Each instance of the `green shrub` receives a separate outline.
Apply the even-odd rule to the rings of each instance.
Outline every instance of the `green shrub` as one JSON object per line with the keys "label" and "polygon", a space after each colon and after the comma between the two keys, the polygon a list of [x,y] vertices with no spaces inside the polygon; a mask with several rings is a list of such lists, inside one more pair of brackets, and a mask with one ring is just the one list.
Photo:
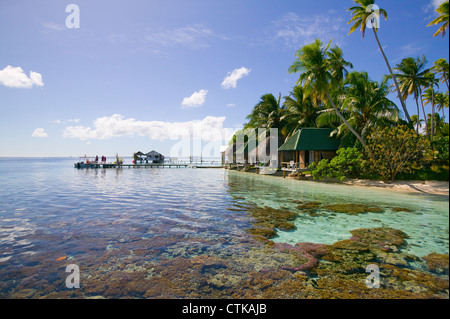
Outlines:
{"label": "green shrub", "polygon": [[358,177],[361,173],[363,161],[363,154],[356,148],[342,148],[337,151],[337,156],[330,160],[324,159],[317,163],[312,163],[309,168],[314,179],[319,180],[326,178],[336,179],[340,180],[344,180],[347,178],[353,178]]}
{"label": "green shrub", "polygon": [[412,173],[418,168],[422,166],[422,160],[425,153],[430,147],[428,140],[424,137],[416,134],[416,132],[404,125],[397,125],[399,126],[381,129],[377,129],[370,134],[367,139],[366,153],[367,157],[365,169],[372,175],[377,175],[385,181],[393,181],[397,175],[403,173],[408,174]]}

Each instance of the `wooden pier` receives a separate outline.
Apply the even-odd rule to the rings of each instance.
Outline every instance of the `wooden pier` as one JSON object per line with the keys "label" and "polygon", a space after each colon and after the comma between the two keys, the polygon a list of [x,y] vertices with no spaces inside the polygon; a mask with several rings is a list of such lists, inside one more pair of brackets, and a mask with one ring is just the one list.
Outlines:
{"label": "wooden pier", "polygon": [[183,168],[188,167],[188,164],[166,163],[160,163],[132,164],[128,164],[106,163],[86,163],[88,164],[82,163],[84,164],[75,163],[75,168],[121,168],[125,167],[130,168],[171,168],[173,167],[178,168]]}

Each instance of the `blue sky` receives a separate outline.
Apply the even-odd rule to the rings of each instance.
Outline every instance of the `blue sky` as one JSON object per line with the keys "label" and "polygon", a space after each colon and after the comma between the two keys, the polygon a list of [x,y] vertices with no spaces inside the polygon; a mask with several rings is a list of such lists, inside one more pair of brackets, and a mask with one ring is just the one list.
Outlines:
{"label": "blue sky", "polygon": [[[371,32],[363,39],[358,31],[348,36],[350,14],[347,10],[354,2],[345,0],[164,0],[145,1],[63,0],[15,1],[0,0],[0,156],[49,156],[114,155],[131,156],[133,152],[156,150],[167,155],[187,155],[189,147],[197,154],[210,141],[208,136],[222,135],[222,140],[215,138],[212,150],[225,143],[231,132],[242,127],[246,117],[263,94],[289,95],[299,75],[287,74],[296,51],[316,38],[326,42],[332,40],[343,49],[345,58],[352,63],[356,71],[367,71],[373,80],[380,80],[388,71]],[[430,67],[435,60],[449,57],[448,36],[432,38],[437,27],[425,27],[435,16],[434,10],[439,0],[380,0],[376,3],[388,12],[388,21],[382,20],[378,36],[393,67],[404,57],[426,55]],[[201,126],[203,145],[189,146],[180,140]],[[79,28],[67,28],[66,20],[74,11],[65,12],[70,3],[79,7]],[[411,114],[415,114],[415,102],[411,98],[406,102]],[[390,98],[399,104],[393,94]]]}

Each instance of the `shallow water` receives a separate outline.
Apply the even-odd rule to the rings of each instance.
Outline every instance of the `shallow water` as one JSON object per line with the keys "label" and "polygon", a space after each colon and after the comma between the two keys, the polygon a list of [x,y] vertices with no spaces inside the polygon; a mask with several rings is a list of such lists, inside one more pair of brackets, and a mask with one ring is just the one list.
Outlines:
{"label": "shallow water", "polygon": [[[278,231],[278,236],[272,241],[289,243],[306,242],[330,244],[351,237],[350,230],[362,228],[390,227],[402,230],[408,235],[406,251],[417,256],[424,256],[432,252],[449,253],[449,208],[448,197],[398,193],[362,187],[305,182],[216,169],[166,168],[73,169],[74,159],[4,159],[0,160],[0,296],[17,298],[50,296],[56,292],[58,297],[71,297],[64,294],[64,267],[69,263],[79,264],[85,284],[84,295],[154,297],[155,285],[136,294],[124,284],[118,285],[116,290],[102,286],[103,276],[113,281],[135,282],[121,276],[140,273],[148,280],[159,269],[176,269],[177,273],[163,277],[172,279],[170,286],[190,271],[180,265],[190,259],[196,266],[204,256],[220,258],[221,263],[230,262],[225,266],[216,261],[203,262],[209,267],[198,269],[201,275],[214,292],[220,293],[224,289],[218,282],[222,269],[228,269],[227,278],[235,278],[236,283],[226,287],[239,290],[238,278],[241,273],[249,274],[267,267],[277,269],[280,265],[265,255],[255,254],[262,248],[247,232],[253,221],[248,212],[254,206],[296,210],[297,201],[317,201],[325,205],[337,203],[363,203],[383,208],[384,212],[354,215],[336,214],[321,208],[316,216],[301,213],[295,221],[296,230],[289,232]],[[184,281],[182,290],[171,290],[169,297],[196,296],[193,291],[188,292]],[[410,212],[392,212],[393,207],[409,208]]]}
{"label": "shallow water", "polygon": [[[435,252],[444,254],[449,252],[449,207],[448,196],[424,195],[425,194],[396,192],[388,190],[370,188],[359,186],[341,185],[292,180],[268,176],[243,176],[237,172],[231,172],[230,180],[240,185],[241,193],[249,201],[261,206],[286,209],[295,211],[299,201],[310,202],[320,202],[322,206],[314,217],[307,214],[300,214],[295,223],[297,230],[288,232],[278,231],[278,236],[274,241],[294,244],[300,242],[308,242],[330,244],[351,237],[350,230],[361,228],[389,227],[402,230],[409,235],[408,244],[404,251],[419,256],[425,256],[431,252]],[[353,215],[335,213],[323,207],[332,204],[363,204],[369,206],[373,206],[383,209],[382,213],[368,213]],[[411,211],[393,211],[392,208],[405,208]]]}

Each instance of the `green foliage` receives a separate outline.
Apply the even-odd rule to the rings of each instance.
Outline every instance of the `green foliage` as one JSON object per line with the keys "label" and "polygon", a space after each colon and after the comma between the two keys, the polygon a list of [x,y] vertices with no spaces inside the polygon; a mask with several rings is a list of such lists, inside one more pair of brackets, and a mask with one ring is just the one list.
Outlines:
{"label": "green foliage", "polygon": [[312,163],[309,168],[314,179],[321,179],[328,178],[341,180],[345,180],[347,178],[354,178],[360,175],[362,169],[363,159],[363,154],[356,148],[342,148],[337,151],[337,156],[330,160],[321,160],[318,164]]}
{"label": "green foliage", "polygon": [[418,135],[411,129],[406,126],[401,125],[391,128],[377,129],[367,138],[367,158],[365,165],[367,172],[378,175],[385,181],[393,181],[398,173],[411,173],[420,166],[425,150],[429,149],[429,143],[427,139],[422,136]]}
{"label": "green foliage", "polygon": [[436,181],[449,181],[449,165],[433,165],[428,168],[422,168],[418,169],[411,173],[401,173],[397,175],[396,179],[401,180],[427,181],[433,180]]}
{"label": "green foliage", "polygon": [[433,153],[434,160],[441,161],[446,161],[448,164],[450,154],[449,153],[449,136],[439,136],[434,138],[431,144],[431,146]]}

